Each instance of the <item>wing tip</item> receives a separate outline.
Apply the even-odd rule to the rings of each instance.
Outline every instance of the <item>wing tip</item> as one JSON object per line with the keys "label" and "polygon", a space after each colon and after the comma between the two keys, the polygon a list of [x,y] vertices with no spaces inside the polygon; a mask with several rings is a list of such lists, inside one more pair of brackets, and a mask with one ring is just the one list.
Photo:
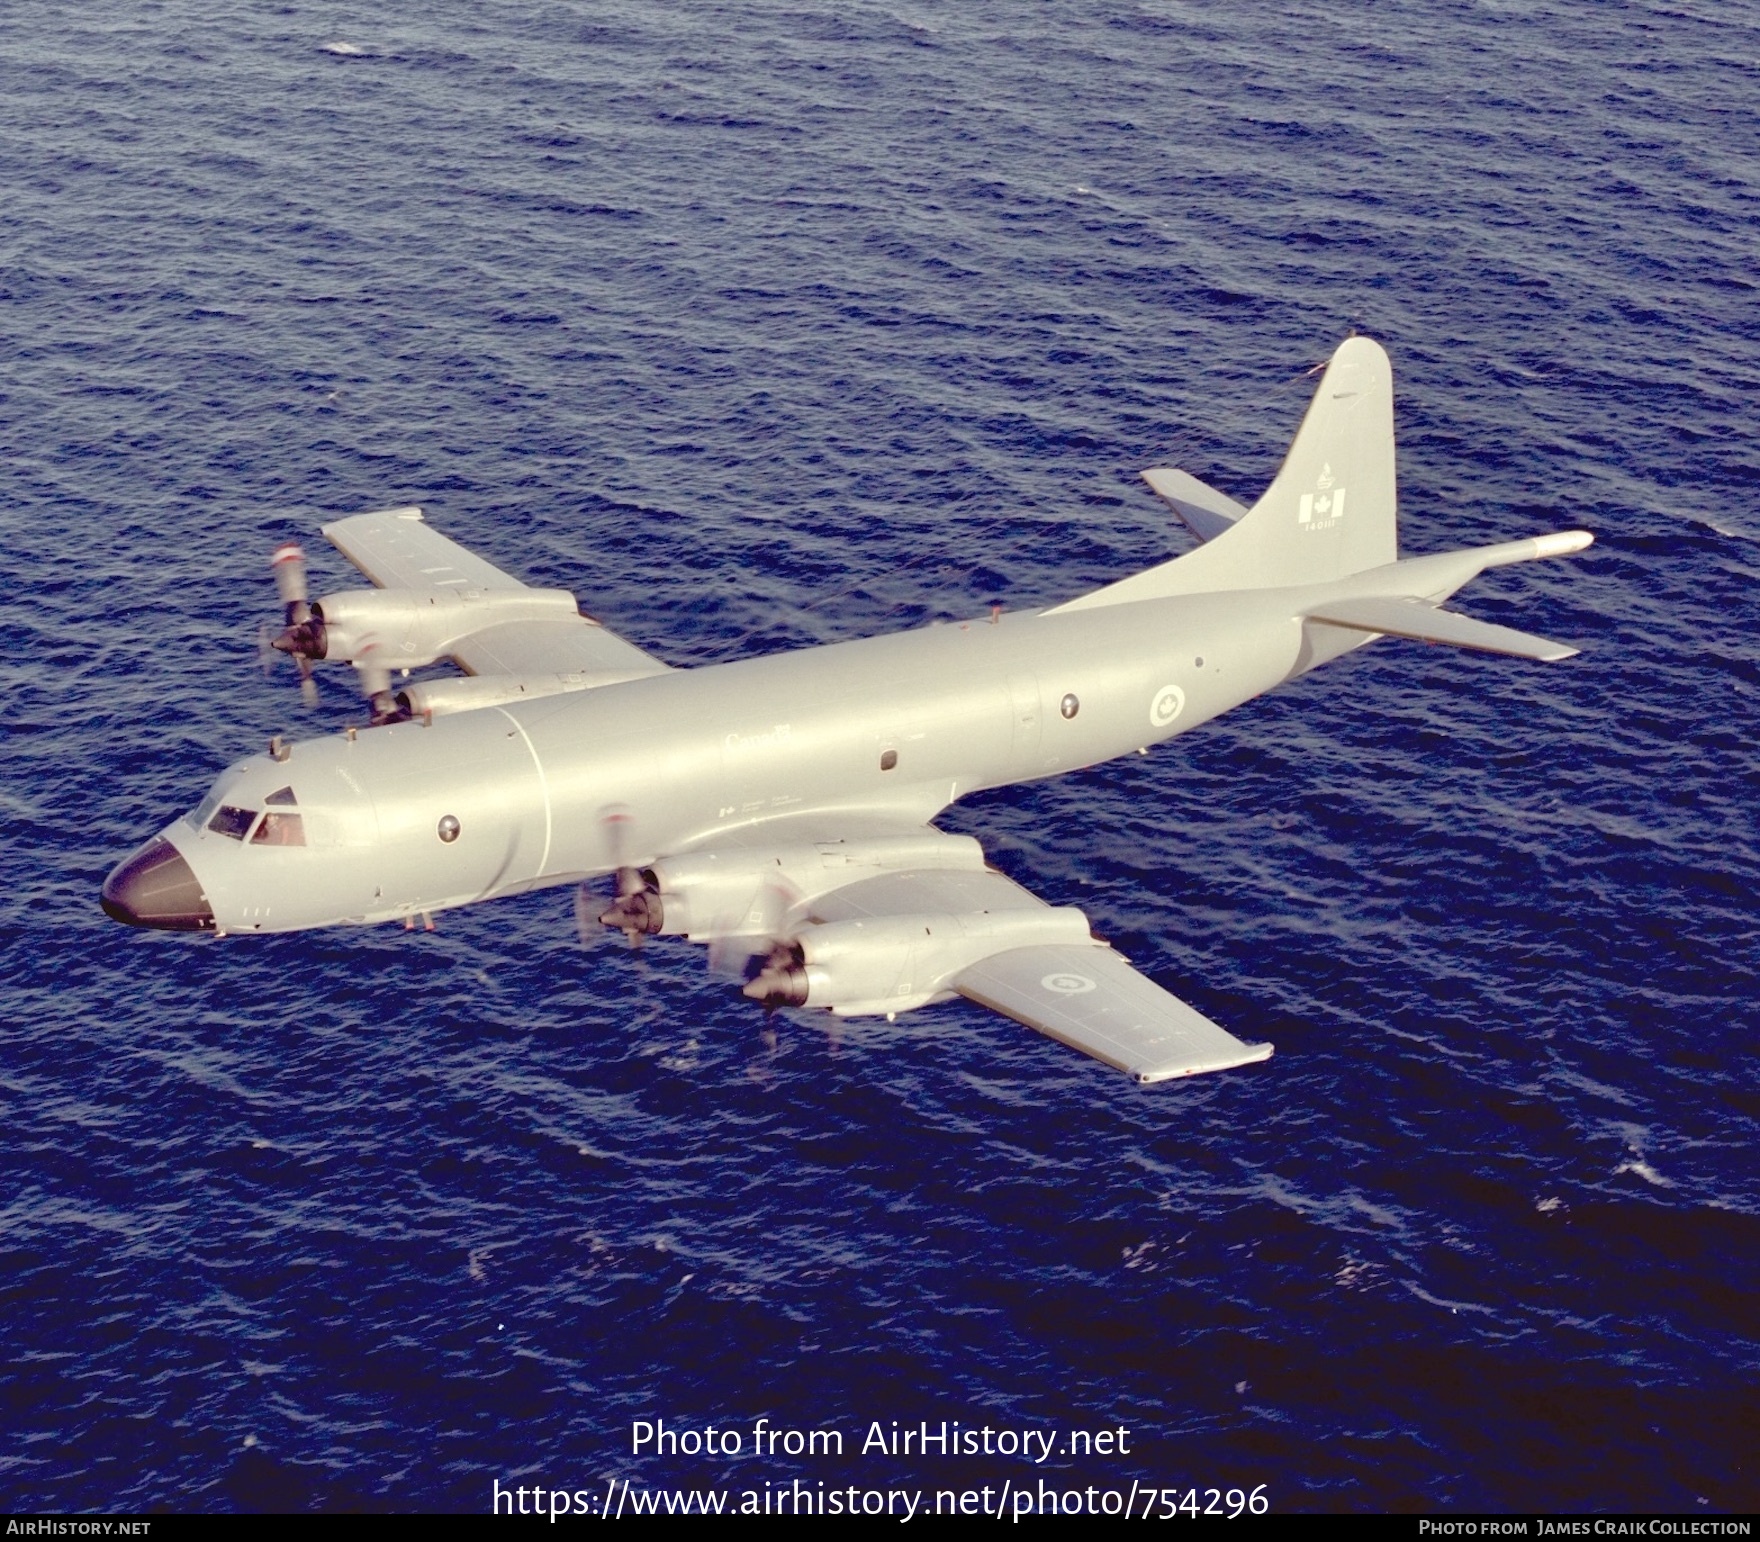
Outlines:
{"label": "wing tip", "polygon": [[425,517],[421,506],[407,505],[366,511],[322,524],[319,530],[327,537],[331,537],[331,533],[356,521],[393,518],[406,521],[425,522]]}
{"label": "wing tip", "polygon": [[1152,1085],[1171,1080],[1233,1069],[1264,1062],[1273,1056],[1274,1047],[1270,1042],[1253,1045],[1241,1044],[1242,1053],[1224,1058],[1132,1068],[1129,1074],[1140,1085]]}

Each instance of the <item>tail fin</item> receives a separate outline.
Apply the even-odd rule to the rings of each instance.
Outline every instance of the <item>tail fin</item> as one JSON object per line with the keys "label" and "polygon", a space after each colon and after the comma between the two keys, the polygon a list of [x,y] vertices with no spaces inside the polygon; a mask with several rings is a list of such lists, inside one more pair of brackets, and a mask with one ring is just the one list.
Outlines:
{"label": "tail fin", "polygon": [[1397,505],[1391,364],[1383,348],[1368,338],[1352,337],[1337,349],[1276,479],[1241,524],[1259,527],[1257,587],[1330,581],[1398,560]]}
{"label": "tail fin", "polygon": [[1332,581],[1398,560],[1397,505],[1391,363],[1381,346],[1367,337],[1351,337],[1336,349],[1276,479],[1247,514],[1196,551],[1056,608],[1071,610],[1193,593],[1294,586]]}

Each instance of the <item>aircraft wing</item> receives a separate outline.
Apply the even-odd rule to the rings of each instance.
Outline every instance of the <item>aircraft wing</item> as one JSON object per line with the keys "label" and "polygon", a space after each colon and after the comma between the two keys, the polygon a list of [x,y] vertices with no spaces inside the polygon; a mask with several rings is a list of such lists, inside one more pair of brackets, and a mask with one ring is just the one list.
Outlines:
{"label": "aircraft wing", "polygon": [[894,939],[900,922],[924,934],[911,965],[911,990],[952,990],[1148,1083],[1235,1067],[1267,1059],[1273,1046],[1245,1044],[1134,969],[1123,956],[1091,936],[1081,911],[1053,908],[993,869],[940,868],[888,872],[849,883],[816,897],[804,907],[815,923],[839,926],[843,960],[863,935],[851,927],[870,927],[876,949]]}
{"label": "aircraft wing", "polygon": [[460,668],[473,675],[508,675],[523,679],[550,674],[587,676],[603,683],[661,673],[670,667],[582,614],[572,618],[519,620],[492,626],[460,640],[449,654]]}
{"label": "aircraft wing", "polygon": [[[567,614],[496,621],[489,612],[485,626],[455,640],[448,654],[466,673],[531,679],[541,676],[586,676],[594,683],[661,673],[670,667],[582,614]],[[418,507],[404,507],[349,517],[323,526],[323,533],[372,583],[381,588],[418,591],[443,590],[490,596],[527,589],[523,583],[427,525]]]}
{"label": "aircraft wing", "polygon": [[408,506],[354,516],[324,525],[321,532],[377,587],[403,589],[517,590],[527,586],[427,525],[419,507]]}
{"label": "aircraft wing", "polygon": [[845,883],[812,900],[806,908],[813,921],[823,923],[918,915],[952,915],[972,918],[1018,912],[1048,911],[1051,907],[1004,875],[983,865],[964,868],[925,868],[891,871]]}
{"label": "aircraft wing", "polygon": [[1259,1062],[1273,1054],[1271,1044],[1247,1045],[1141,974],[1110,946],[1049,945],[1029,946],[994,955],[962,971],[955,983],[960,993],[1121,1070],[1140,1083],[1150,1083]]}

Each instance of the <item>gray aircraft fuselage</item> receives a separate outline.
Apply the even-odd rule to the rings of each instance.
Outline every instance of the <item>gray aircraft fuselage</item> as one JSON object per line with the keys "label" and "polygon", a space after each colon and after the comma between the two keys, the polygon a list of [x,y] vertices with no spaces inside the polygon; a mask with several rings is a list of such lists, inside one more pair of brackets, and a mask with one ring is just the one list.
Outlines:
{"label": "gray aircraft fuselage", "polygon": [[[296,743],[281,761],[262,754],[228,768],[198,812],[164,832],[197,875],[219,931],[271,932],[411,916],[643,864],[756,824],[840,833],[923,823],[969,792],[1054,775],[1164,741],[1258,695],[1318,660],[1287,591],[1193,595],[1068,613],[1012,614],[659,675],[595,689]],[[247,845],[204,827],[218,802],[258,809],[281,787],[291,788],[305,823],[306,846]],[[1368,639],[1336,633],[1327,656]],[[435,833],[446,817],[457,821],[457,838],[442,842]]]}

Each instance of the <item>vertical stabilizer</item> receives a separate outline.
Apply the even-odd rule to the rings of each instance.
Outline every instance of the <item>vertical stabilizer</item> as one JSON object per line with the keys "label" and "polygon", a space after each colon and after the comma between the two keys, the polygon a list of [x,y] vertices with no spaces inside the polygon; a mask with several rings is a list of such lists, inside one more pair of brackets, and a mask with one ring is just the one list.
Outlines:
{"label": "vertical stabilizer", "polygon": [[1193,593],[1293,586],[1327,582],[1397,561],[1397,507],[1391,362],[1381,346],[1367,337],[1351,337],[1335,351],[1276,479],[1246,515],[1198,550],[1057,608],[1071,610]]}
{"label": "vertical stabilizer", "polygon": [[1241,523],[1258,527],[1259,585],[1270,586],[1329,581],[1397,561],[1397,507],[1391,363],[1381,346],[1368,338],[1352,337],[1336,351],[1275,481]]}

